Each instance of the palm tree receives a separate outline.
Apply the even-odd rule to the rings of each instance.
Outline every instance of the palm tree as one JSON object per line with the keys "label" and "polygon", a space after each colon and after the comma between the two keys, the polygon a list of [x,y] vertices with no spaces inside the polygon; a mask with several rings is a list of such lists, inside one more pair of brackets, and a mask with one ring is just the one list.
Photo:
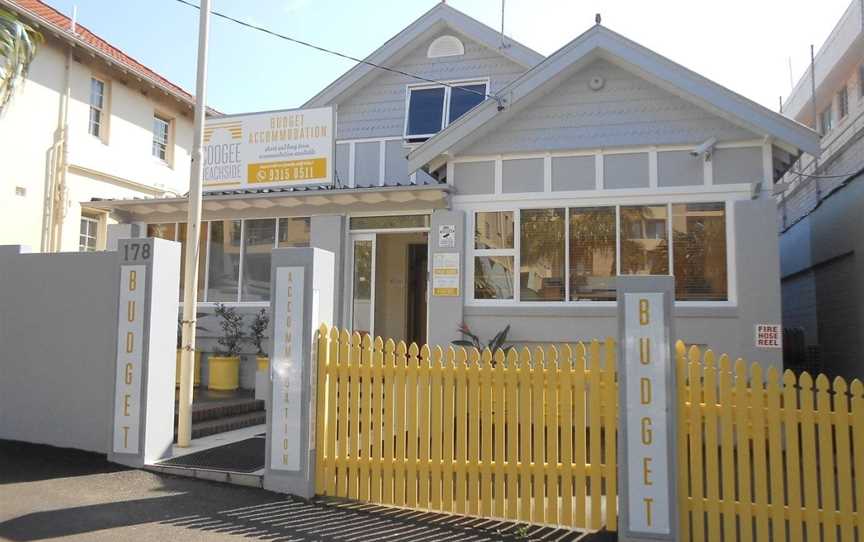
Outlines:
{"label": "palm tree", "polygon": [[19,85],[25,78],[28,70],[37,50],[37,46],[42,43],[43,39],[41,35],[31,27],[18,19],[14,14],[0,9],[0,114],[4,111]]}

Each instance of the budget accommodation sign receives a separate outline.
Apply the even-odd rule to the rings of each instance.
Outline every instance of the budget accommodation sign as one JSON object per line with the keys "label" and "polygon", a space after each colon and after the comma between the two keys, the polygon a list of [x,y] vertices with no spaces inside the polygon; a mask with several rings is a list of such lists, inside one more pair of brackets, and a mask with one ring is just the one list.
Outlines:
{"label": "budget accommodation sign", "polygon": [[328,184],[332,182],[333,172],[335,111],[330,107],[321,108],[285,110],[218,117],[206,120],[203,138],[203,189],[265,188]]}

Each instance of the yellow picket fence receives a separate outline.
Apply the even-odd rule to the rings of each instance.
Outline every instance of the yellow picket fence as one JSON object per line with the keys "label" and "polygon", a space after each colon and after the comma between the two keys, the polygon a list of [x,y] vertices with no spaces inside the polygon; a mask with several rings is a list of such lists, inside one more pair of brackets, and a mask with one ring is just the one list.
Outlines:
{"label": "yellow picket fence", "polygon": [[317,344],[317,434],[316,493],[410,508],[571,527],[615,530],[617,517],[616,454],[615,444],[617,404],[614,341],[522,351],[495,352],[398,344],[321,326]]}
{"label": "yellow picket fence", "polygon": [[703,541],[783,541],[802,542],[864,541],[864,385],[857,379],[849,386],[839,377],[832,382],[823,374],[814,379],[805,372],[798,377],[790,371],[781,374],[772,367],[764,375],[761,366],[716,355],[678,343],[676,356],[679,399],[679,491],[681,507],[682,540]]}

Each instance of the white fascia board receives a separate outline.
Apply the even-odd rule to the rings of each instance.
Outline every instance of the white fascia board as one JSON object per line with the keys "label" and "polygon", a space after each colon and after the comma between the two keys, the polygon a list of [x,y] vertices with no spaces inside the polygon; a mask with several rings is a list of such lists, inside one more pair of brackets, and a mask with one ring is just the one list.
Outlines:
{"label": "white fascia board", "polygon": [[[821,151],[818,134],[804,125],[767,109],[616,33],[597,25],[575,39],[502,90],[500,96],[505,100],[506,111],[498,112],[495,100],[487,100],[408,154],[410,172],[419,169],[445,151],[455,154],[482,134],[481,128],[488,131],[492,126],[484,126],[495,118],[494,123],[502,122],[529,102],[540,97],[544,87],[553,86],[597,57],[601,57],[633,72],[672,93],[759,135],[774,137],[775,143],[793,152],[799,148],[817,157]],[[524,103],[519,102],[530,96]]]}
{"label": "white fascia board", "polygon": [[[544,56],[506,36],[509,47],[500,49],[500,33],[444,3],[439,3],[364,59],[377,65],[392,65],[399,58],[410,52],[421,41],[431,33],[440,30],[446,26],[495,51],[528,69],[544,61]],[[371,74],[375,68],[366,64],[359,63],[305,103],[302,107],[320,107],[344,100],[344,94],[359,89],[364,78]]]}

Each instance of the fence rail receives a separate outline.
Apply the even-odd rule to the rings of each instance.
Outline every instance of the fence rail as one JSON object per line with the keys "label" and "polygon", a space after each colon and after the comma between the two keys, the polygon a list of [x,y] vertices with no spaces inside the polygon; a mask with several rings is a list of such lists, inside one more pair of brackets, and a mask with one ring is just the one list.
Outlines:
{"label": "fence rail", "polygon": [[381,340],[321,326],[318,337],[318,396],[316,493],[415,508],[578,528],[617,528],[616,448],[615,443],[617,407],[614,340],[599,342],[507,352],[457,348],[440,349]]}
{"label": "fence rail", "polygon": [[726,354],[717,358],[710,350],[703,353],[696,347],[687,348],[679,341],[676,353],[679,401],[679,455],[682,540],[705,541],[864,541],[864,385],[856,379],[849,387],[841,377],[832,382],[823,374],[814,379],[806,372],[798,376],[788,370],[781,375],[774,367],[764,372],[759,364],[747,365],[741,358],[732,363]]}

